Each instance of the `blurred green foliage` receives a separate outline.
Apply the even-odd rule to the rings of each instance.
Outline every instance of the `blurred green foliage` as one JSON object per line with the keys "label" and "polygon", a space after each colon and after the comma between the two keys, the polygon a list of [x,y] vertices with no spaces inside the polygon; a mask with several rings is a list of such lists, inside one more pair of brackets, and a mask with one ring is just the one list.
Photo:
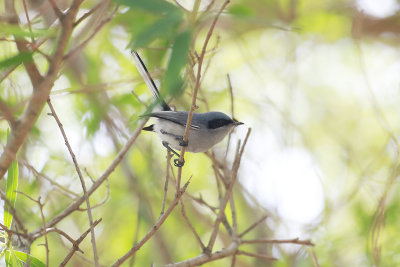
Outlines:
{"label": "blurred green foliage", "polygon": [[[263,215],[270,214],[267,223],[248,234],[247,238],[311,238],[316,247],[265,245],[247,246],[246,251],[279,257],[279,261],[272,263],[248,257],[238,256],[236,266],[316,266],[315,261],[321,266],[400,266],[399,153],[400,116],[398,86],[398,21],[363,15],[355,3],[347,1],[314,1],[234,0],[222,14],[208,48],[198,101],[199,111],[220,110],[229,113],[231,103],[226,78],[227,73],[231,74],[236,117],[253,128],[254,141],[245,155],[239,179],[241,184],[235,191],[239,233]],[[119,9],[76,56],[66,60],[51,93],[51,98],[67,133],[89,186],[110,164],[153,100],[130,58],[130,49],[138,49],[163,96],[179,109],[187,109],[191,102],[190,90],[193,86],[194,49],[201,49],[210,24],[222,2],[218,1],[206,12],[206,1],[196,1],[198,10],[192,13],[193,4],[184,4],[186,11],[173,1],[153,0],[119,0],[100,8],[79,25],[79,30],[70,41],[68,51],[81,44],[118,3]],[[141,134],[134,146],[105,184],[90,198],[92,205],[105,202],[94,210],[94,217],[103,219],[96,232],[101,264],[109,266],[146,234],[160,215],[166,169],[165,151],[156,136],[146,132]],[[42,196],[46,219],[50,220],[65,209],[82,192],[79,180],[55,122],[45,106],[34,128],[18,154],[19,183],[18,190],[36,199]],[[49,65],[44,55],[51,55],[57,42],[59,27],[38,1],[27,1],[32,21],[32,32],[24,21],[20,28],[6,22],[4,6],[0,5],[0,98],[18,119],[32,95],[32,88],[23,64],[33,60],[45,74]],[[274,149],[302,148],[312,156],[324,193],[323,210],[309,223],[299,224],[282,216],[278,207],[261,201],[262,197],[251,191],[246,182],[258,179],[264,181],[274,179],[259,170],[270,161]],[[135,256],[135,266],[161,265],[170,262],[184,260],[200,254],[201,250],[184,220],[179,205],[159,231]],[[201,197],[214,207],[219,206],[218,189],[209,157],[202,154],[185,154],[184,180],[193,177],[187,192],[195,197]],[[184,201],[187,214],[202,240],[208,240],[215,215],[207,208],[186,197]],[[15,206],[29,232],[43,225],[36,202],[19,195]],[[85,212],[77,211],[56,226],[77,239],[89,227]],[[54,233],[49,233],[50,266],[58,266],[72,245]],[[39,47],[37,51],[19,53],[12,38],[23,38]],[[44,237],[31,245],[31,255],[45,263]],[[0,125],[1,142],[4,148],[8,126],[2,110]],[[91,244],[88,236],[80,246],[86,258],[91,258]],[[97,5],[98,1],[87,0],[81,10],[82,15]],[[79,254],[71,259],[71,265],[80,266],[87,263]],[[221,226],[222,237],[217,241],[217,250],[225,246],[226,230]],[[224,157],[227,139],[215,149],[217,156]],[[229,266],[231,259],[222,259],[205,266]],[[0,180],[1,188],[8,190],[15,180]],[[232,154],[237,137],[244,137],[240,132],[234,134],[230,145]],[[22,3],[15,3],[21,19],[25,15]],[[170,184],[167,200],[174,197],[174,184]],[[309,193],[307,187],[301,189],[306,197]],[[26,259],[27,254],[20,254],[17,258]],[[28,164],[34,166],[38,173],[29,168]]]}

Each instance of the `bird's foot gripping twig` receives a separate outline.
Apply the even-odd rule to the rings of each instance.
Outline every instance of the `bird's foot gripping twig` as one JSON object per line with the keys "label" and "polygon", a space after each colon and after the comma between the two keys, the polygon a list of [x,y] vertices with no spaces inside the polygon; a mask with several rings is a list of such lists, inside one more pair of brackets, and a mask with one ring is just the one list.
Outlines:
{"label": "bird's foot gripping twig", "polygon": [[174,159],[174,165],[177,167],[183,167],[185,163],[184,158],[182,162],[179,161],[180,155],[174,150],[170,147],[168,142],[163,141],[162,143],[164,147],[168,148],[167,149],[178,157],[178,159]]}

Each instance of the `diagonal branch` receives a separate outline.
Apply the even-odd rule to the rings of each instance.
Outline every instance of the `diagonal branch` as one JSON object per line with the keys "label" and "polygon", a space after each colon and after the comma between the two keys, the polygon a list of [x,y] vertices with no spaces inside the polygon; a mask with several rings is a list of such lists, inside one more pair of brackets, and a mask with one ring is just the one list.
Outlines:
{"label": "diagonal branch", "polygon": [[111,267],[115,267],[119,266],[138,251],[158,230],[163,224],[168,217],[177,205],[182,196],[186,190],[190,182],[190,177],[189,179],[182,188],[179,193],[176,194],[175,197],[166,211],[159,218],[148,233],[133,247],[122,257],[117,260]]}
{"label": "diagonal branch", "polygon": [[[143,120],[138,126],[137,128],[130,138],[125,144],[123,148],[121,149],[112,162],[99,178],[93,184],[87,191],[88,195],[89,196],[94,193],[101,184],[107,180],[110,175],[115,169],[119,164],[135,141],[139,135],[147,120]],[[85,196],[81,196],[81,197],[77,199],[67,207],[59,214],[52,219],[51,221],[47,222],[47,227],[53,227],[59,222],[73,212],[79,209],[79,207],[85,200]],[[43,235],[44,231],[43,227],[36,230],[30,233],[33,239],[36,239]]]}
{"label": "diagonal branch", "polygon": [[[29,62],[23,62],[33,87],[33,93],[22,116],[17,121],[14,128],[11,131],[10,138],[5,147],[3,152],[0,157],[0,179],[2,178],[15,158],[17,153],[36,121],[48,97],[59,72],[65,51],[73,30],[73,24],[80,5],[84,0],[74,0],[67,13],[61,18],[61,31],[54,54],[50,63],[48,71],[45,77],[42,77],[33,60]],[[17,25],[18,19],[13,0],[6,0],[6,12],[12,15],[11,22]],[[16,44],[19,52],[25,52],[29,51],[29,46],[27,40],[16,38]]]}
{"label": "diagonal branch", "polygon": [[101,222],[101,219],[99,219],[94,222],[87,231],[84,232],[73,244],[73,246],[69,253],[60,265],[61,266],[65,266],[71,258],[76,251],[79,250],[79,245],[84,239],[92,230],[97,224]]}

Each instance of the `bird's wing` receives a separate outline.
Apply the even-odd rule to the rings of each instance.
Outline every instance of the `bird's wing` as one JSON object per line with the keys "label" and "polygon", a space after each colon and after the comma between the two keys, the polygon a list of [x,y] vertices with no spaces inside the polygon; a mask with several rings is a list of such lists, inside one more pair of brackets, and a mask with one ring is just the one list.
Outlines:
{"label": "bird's wing", "polygon": [[144,63],[137,52],[134,50],[132,50],[132,55],[134,59],[137,68],[143,79],[148,87],[159,102],[162,107],[164,111],[170,111],[171,109],[161,96],[158,89],[153,80]]}
{"label": "bird's wing", "polygon": [[[159,119],[162,119],[167,120],[180,125],[184,127],[186,127],[187,117],[188,119],[188,113],[185,111],[162,111],[158,112],[155,112],[144,115],[145,116],[151,117],[155,117]],[[195,125],[192,121],[191,128],[194,129],[198,129],[202,127],[199,125]]]}

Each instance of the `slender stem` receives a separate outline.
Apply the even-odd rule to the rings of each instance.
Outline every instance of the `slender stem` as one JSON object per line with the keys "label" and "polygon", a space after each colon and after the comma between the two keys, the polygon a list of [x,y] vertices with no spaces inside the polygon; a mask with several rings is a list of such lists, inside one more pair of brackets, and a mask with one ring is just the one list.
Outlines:
{"label": "slender stem", "polygon": [[[75,155],[70,145],[62,124],[58,117],[52,104],[50,98],[47,101],[49,107],[51,111],[51,114],[54,118],[55,119],[60,130],[70,155],[74,164],[75,168],[80,180],[84,195],[87,208],[87,212],[89,220],[90,226],[94,225],[93,224],[93,221],[92,212],[90,204],[89,196],[87,192],[86,185],[81,171]],[[96,267],[99,266],[99,260],[97,250],[94,228],[92,227],[91,229],[90,227],[92,245],[94,257],[94,262]],[[43,228],[46,228],[45,224]]]}
{"label": "slender stem", "polygon": [[[188,137],[194,111],[197,108],[196,103],[197,96],[200,86],[202,66],[204,58],[210,38],[211,38],[213,31],[220,15],[230,1],[231,0],[226,0],[221,7],[219,11],[215,17],[210,27],[202,48],[202,50],[198,60],[197,71],[195,85],[193,93],[191,108],[188,117],[185,130],[184,138],[184,142],[188,142]],[[178,167],[177,184],[177,192],[179,192],[180,184],[181,183],[182,167]],[[187,147],[182,147],[179,162],[182,163],[184,162],[184,155]]]}

